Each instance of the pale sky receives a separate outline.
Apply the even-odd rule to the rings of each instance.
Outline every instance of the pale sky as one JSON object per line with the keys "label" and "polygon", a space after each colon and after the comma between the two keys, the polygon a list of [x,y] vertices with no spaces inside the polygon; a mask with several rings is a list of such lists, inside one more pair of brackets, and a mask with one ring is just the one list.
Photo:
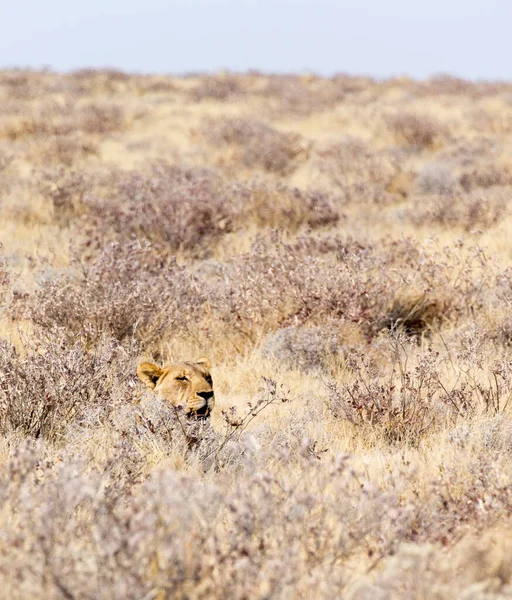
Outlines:
{"label": "pale sky", "polygon": [[382,77],[406,74],[420,79],[442,72],[477,79],[512,79],[512,0],[232,0],[217,1],[205,0],[0,0],[0,67],[49,67],[57,71],[91,67],[111,67],[129,72],[172,73],[226,69],[237,71],[256,69],[272,72],[314,71],[323,74],[342,72]]}

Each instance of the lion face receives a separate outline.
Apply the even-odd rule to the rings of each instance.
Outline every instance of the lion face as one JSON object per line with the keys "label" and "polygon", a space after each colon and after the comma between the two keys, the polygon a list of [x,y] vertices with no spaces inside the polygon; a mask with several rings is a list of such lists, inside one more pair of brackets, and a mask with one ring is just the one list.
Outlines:
{"label": "lion face", "polygon": [[184,409],[187,416],[193,418],[208,419],[215,403],[212,378],[209,371],[211,364],[208,358],[201,358],[194,362],[184,362],[160,367],[154,364],[145,362],[140,364],[137,369],[138,377],[145,383],[148,388],[152,389],[167,402],[176,407]]}

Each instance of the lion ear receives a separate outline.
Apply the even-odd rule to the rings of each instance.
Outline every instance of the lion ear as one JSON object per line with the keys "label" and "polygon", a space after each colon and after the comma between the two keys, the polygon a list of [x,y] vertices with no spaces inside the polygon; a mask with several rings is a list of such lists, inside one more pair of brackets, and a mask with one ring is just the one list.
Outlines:
{"label": "lion ear", "polygon": [[145,383],[147,387],[151,389],[155,388],[157,382],[164,370],[154,364],[145,362],[138,365],[137,370],[137,374],[140,380]]}
{"label": "lion ear", "polygon": [[206,368],[206,369],[210,369],[211,367],[211,360],[206,357],[202,357],[196,360],[197,365],[198,364]]}

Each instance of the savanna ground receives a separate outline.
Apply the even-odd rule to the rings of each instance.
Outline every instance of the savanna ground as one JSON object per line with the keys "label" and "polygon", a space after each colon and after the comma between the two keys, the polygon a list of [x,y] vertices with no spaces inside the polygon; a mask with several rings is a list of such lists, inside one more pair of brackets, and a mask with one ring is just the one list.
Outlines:
{"label": "savanna ground", "polygon": [[[0,577],[3,598],[183,598],[372,598],[512,598],[512,209],[512,84],[472,83],[446,76],[425,81],[224,74],[175,78],[92,71],[62,75],[15,70],[0,72],[0,462]],[[135,375],[138,362],[189,360],[210,356],[217,402],[211,422],[193,442],[181,415],[147,394]]]}

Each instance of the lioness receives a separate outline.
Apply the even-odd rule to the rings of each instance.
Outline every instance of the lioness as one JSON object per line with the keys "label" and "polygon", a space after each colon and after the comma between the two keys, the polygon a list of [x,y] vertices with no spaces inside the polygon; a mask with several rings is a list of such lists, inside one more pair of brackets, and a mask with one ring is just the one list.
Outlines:
{"label": "lioness", "polygon": [[160,367],[154,364],[146,362],[139,364],[136,375],[145,383],[148,388],[152,389],[164,399],[175,407],[184,408],[186,415],[191,418],[208,419],[215,403],[212,378],[209,371],[211,364],[209,359],[203,357],[194,362],[184,362]]}

